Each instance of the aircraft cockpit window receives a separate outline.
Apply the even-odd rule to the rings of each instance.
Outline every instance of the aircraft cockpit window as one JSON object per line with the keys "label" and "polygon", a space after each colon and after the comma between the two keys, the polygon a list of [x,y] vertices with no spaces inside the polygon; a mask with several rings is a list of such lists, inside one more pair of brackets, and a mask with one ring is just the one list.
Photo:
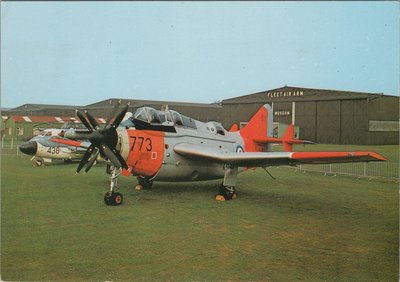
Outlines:
{"label": "aircraft cockpit window", "polygon": [[220,123],[213,122],[209,122],[208,124],[207,122],[207,129],[211,131],[212,133],[221,135],[225,135],[226,133],[226,131]]}
{"label": "aircraft cockpit window", "polygon": [[167,119],[166,114],[164,113],[159,113],[159,115],[158,115],[161,122],[162,123],[164,123]]}
{"label": "aircraft cockpit window", "polygon": [[183,121],[183,125],[187,127],[189,127],[194,129],[198,128],[197,127],[193,119],[192,118],[181,115]]}
{"label": "aircraft cockpit window", "polygon": [[167,111],[168,112],[163,112],[165,113],[166,121],[171,122],[173,122],[173,120],[171,116],[171,113]]}
{"label": "aircraft cockpit window", "polygon": [[224,131],[223,127],[218,124],[215,125],[215,126],[217,133],[217,134],[224,135],[225,135],[225,131]]}
{"label": "aircraft cockpit window", "polygon": [[162,123],[162,122],[159,117],[158,113],[155,109],[151,108],[147,108],[150,118],[150,122],[153,123]]}
{"label": "aircraft cockpit window", "polygon": [[181,116],[178,112],[172,111],[170,111],[174,122],[177,125],[183,126],[183,122]]}
{"label": "aircraft cockpit window", "polygon": [[135,119],[141,120],[148,123],[149,121],[144,108],[139,108],[136,112],[134,116]]}

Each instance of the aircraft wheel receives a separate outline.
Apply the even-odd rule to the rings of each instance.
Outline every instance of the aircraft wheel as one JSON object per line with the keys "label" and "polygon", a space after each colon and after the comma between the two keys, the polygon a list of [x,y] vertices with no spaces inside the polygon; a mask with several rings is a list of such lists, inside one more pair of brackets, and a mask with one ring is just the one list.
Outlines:
{"label": "aircraft wheel", "polygon": [[[237,197],[236,192],[236,190],[234,186],[225,186],[222,184],[221,184],[219,189],[219,193],[218,195],[222,196],[225,200],[229,200],[234,199]],[[219,198],[223,199],[221,197],[217,197]],[[217,198],[215,199],[219,200]]]}
{"label": "aircraft wheel", "polygon": [[35,162],[36,166],[40,167],[44,165],[44,162],[41,160],[35,160]]}
{"label": "aircraft wheel", "polygon": [[123,196],[121,193],[117,192],[107,192],[104,197],[104,201],[106,205],[110,205],[114,206],[121,205],[123,202]]}

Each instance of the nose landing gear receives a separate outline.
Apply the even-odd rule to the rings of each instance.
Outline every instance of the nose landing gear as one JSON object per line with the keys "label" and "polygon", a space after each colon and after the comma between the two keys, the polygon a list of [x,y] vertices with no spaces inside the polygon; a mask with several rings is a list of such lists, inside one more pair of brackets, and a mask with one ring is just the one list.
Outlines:
{"label": "nose landing gear", "polygon": [[115,191],[119,188],[117,186],[118,178],[121,173],[119,169],[114,166],[111,166],[110,185],[110,191],[107,192],[104,197],[104,201],[106,205],[117,206],[117,205],[121,205],[123,202],[123,195],[120,193]]}

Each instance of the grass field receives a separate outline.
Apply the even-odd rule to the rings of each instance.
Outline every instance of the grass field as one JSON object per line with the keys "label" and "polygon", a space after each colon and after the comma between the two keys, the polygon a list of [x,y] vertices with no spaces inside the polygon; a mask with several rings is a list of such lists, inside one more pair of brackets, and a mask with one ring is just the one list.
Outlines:
{"label": "grass field", "polygon": [[273,180],[262,170],[244,172],[238,179],[238,200],[215,202],[214,198],[219,182],[181,183],[156,183],[153,189],[139,192],[133,189],[137,181],[133,178],[120,177],[120,190],[125,196],[123,206],[110,207],[103,204],[103,196],[108,187],[108,179],[103,167],[95,167],[86,175],[73,175],[77,165],[54,165],[41,168],[33,167],[28,158],[3,154],[1,172],[1,279],[17,281],[37,280],[178,280],[183,281],[204,280],[319,281],[323,280],[354,281],[398,281],[399,218],[398,183],[373,181],[348,177],[331,177],[313,173],[296,173],[292,170],[270,168],[277,180]]}

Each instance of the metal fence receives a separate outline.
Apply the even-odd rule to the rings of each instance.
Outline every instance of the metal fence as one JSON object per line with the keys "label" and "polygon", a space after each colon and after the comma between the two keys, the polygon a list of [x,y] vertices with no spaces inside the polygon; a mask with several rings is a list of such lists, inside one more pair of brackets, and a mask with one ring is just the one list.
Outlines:
{"label": "metal fence", "polygon": [[22,154],[19,150],[19,144],[20,146],[23,142],[24,141],[14,139],[6,140],[2,139],[0,144],[1,152],[2,155],[22,155]]}
{"label": "metal fence", "polygon": [[295,170],[299,170],[303,172],[316,172],[323,173],[326,175],[347,175],[359,177],[372,178],[383,178],[390,179],[399,180],[399,163],[389,162],[365,162],[361,163],[351,163],[329,164],[307,165],[300,165],[294,168]]}

